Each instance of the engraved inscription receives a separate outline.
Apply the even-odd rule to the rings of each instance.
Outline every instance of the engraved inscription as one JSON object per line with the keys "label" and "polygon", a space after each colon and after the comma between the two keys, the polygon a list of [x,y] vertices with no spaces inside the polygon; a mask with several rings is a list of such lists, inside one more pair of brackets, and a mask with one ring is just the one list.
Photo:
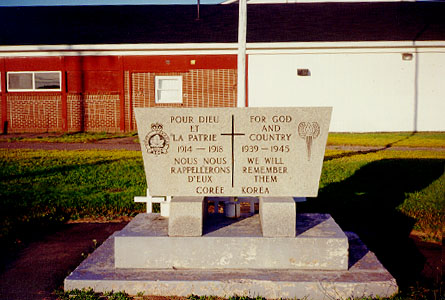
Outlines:
{"label": "engraved inscription", "polygon": [[[136,110],[136,117],[140,130],[139,135],[146,137],[141,143],[147,150],[143,154],[148,186],[153,195],[210,196],[314,196],[317,192],[324,151],[318,151],[318,147],[325,147],[331,108],[216,108],[147,108]],[[317,143],[312,142],[317,139]]]}

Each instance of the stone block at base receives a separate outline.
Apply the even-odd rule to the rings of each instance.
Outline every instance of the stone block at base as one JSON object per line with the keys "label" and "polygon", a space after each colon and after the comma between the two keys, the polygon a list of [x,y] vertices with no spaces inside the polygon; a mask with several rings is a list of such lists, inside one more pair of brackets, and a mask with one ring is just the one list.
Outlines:
{"label": "stone block at base", "polygon": [[168,236],[174,237],[177,236],[187,237],[192,236],[202,236],[202,231],[204,215],[204,208],[205,204],[204,197],[173,197],[170,203],[170,214],[168,224]]}
{"label": "stone block at base", "polygon": [[264,237],[295,237],[296,229],[296,204],[292,197],[259,197],[259,211],[260,215],[262,232]]}
{"label": "stone block at base", "polygon": [[294,228],[294,237],[262,237],[258,214],[244,218],[232,220],[220,216],[210,215],[205,223],[203,237],[170,237],[166,235],[167,219],[163,218],[156,214],[140,214],[115,237],[115,267],[120,268],[169,268],[182,269],[186,268],[201,269],[299,269],[334,270],[348,270],[348,243],[347,238],[339,227],[329,215],[321,214],[302,214],[297,216],[299,233],[296,237]]}
{"label": "stone block at base", "polygon": [[[131,268],[121,269],[114,267],[114,239],[117,233],[107,240],[93,253],[73,272],[65,279],[64,286],[65,290],[92,288],[97,292],[114,291],[125,291],[131,295],[142,292],[146,295],[157,295],[164,296],[213,295],[223,297],[227,297],[235,295],[252,297],[261,296],[268,298],[279,298],[338,299],[361,297],[388,297],[397,292],[397,285],[395,280],[387,270],[382,266],[373,253],[367,249],[354,233],[347,233],[349,241],[349,269],[340,271],[301,270],[254,269],[206,269],[135,269]],[[165,222],[161,229],[166,233]],[[307,220],[313,219],[306,215]]]}

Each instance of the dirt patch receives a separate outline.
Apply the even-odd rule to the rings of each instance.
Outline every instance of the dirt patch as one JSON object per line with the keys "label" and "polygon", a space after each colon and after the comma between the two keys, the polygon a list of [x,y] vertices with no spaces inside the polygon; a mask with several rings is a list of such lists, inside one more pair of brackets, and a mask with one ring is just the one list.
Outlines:
{"label": "dirt patch", "polygon": [[443,271],[445,267],[445,250],[443,247],[443,243],[438,242],[424,241],[425,236],[422,232],[412,231],[410,235],[410,239],[413,240],[419,252],[423,255],[425,259],[425,263],[420,275],[424,278],[434,283],[441,284],[443,276]]}
{"label": "dirt patch", "polygon": [[115,231],[123,228],[128,222],[121,222],[117,223],[86,223],[66,224],[62,226],[55,232],[44,235],[36,241],[30,243],[12,258],[6,264],[0,275],[0,299],[6,300],[41,299],[58,299],[53,292],[63,286],[64,278],[70,274],[85,258],[91,252]]}

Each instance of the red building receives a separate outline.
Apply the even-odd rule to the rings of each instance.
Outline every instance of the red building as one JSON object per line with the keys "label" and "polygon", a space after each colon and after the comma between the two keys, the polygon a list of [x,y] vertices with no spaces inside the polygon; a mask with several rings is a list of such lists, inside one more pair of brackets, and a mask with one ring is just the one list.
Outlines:
{"label": "red building", "polygon": [[160,56],[137,56],[74,56],[16,57],[0,58],[3,81],[1,114],[3,123],[8,121],[8,132],[96,131],[117,132],[115,131],[132,131],[136,129],[133,111],[135,107],[167,106],[206,107],[236,106],[236,55],[202,55]]}
{"label": "red building", "polygon": [[[107,131],[135,131],[134,108],[156,106],[203,107],[236,107],[238,4],[230,5],[201,5],[199,17],[195,5],[16,7],[0,7],[0,99],[1,132]],[[445,90],[438,82],[445,65],[445,3],[419,2],[376,2],[372,3],[325,3],[249,5],[247,31],[246,101],[255,106],[300,106],[309,105],[334,106],[332,129],[336,131],[395,131],[411,130],[414,118],[414,130],[443,130],[445,125],[440,116]]]}
{"label": "red building", "polygon": [[[217,9],[213,6],[201,8],[201,18],[197,21],[196,6],[89,6],[85,7],[42,7],[0,8],[0,22],[9,29],[0,33],[0,54],[1,105],[0,110],[3,130],[10,132],[101,131],[111,132],[136,130],[133,111],[135,107],[166,106],[195,107],[225,107],[236,106],[236,45],[226,43],[236,41],[236,7],[228,6]],[[231,25],[226,27],[220,18],[227,19],[227,15],[232,16]],[[231,30],[228,38],[223,34]],[[223,42],[227,44],[219,45],[214,42]]]}

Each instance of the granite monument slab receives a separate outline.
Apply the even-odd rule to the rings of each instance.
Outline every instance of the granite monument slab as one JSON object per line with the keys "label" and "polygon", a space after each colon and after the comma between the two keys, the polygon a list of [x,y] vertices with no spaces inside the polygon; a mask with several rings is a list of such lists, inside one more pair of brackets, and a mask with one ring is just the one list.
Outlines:
{"label": "granite monument slab", "polygon": [[329,126],[332,108],[328,107],[287,107],[285,108],[136,108],[135,112],[148,186],[152,195],[187,196],[288,196],[313,197],[317,195],[320,176]]}

